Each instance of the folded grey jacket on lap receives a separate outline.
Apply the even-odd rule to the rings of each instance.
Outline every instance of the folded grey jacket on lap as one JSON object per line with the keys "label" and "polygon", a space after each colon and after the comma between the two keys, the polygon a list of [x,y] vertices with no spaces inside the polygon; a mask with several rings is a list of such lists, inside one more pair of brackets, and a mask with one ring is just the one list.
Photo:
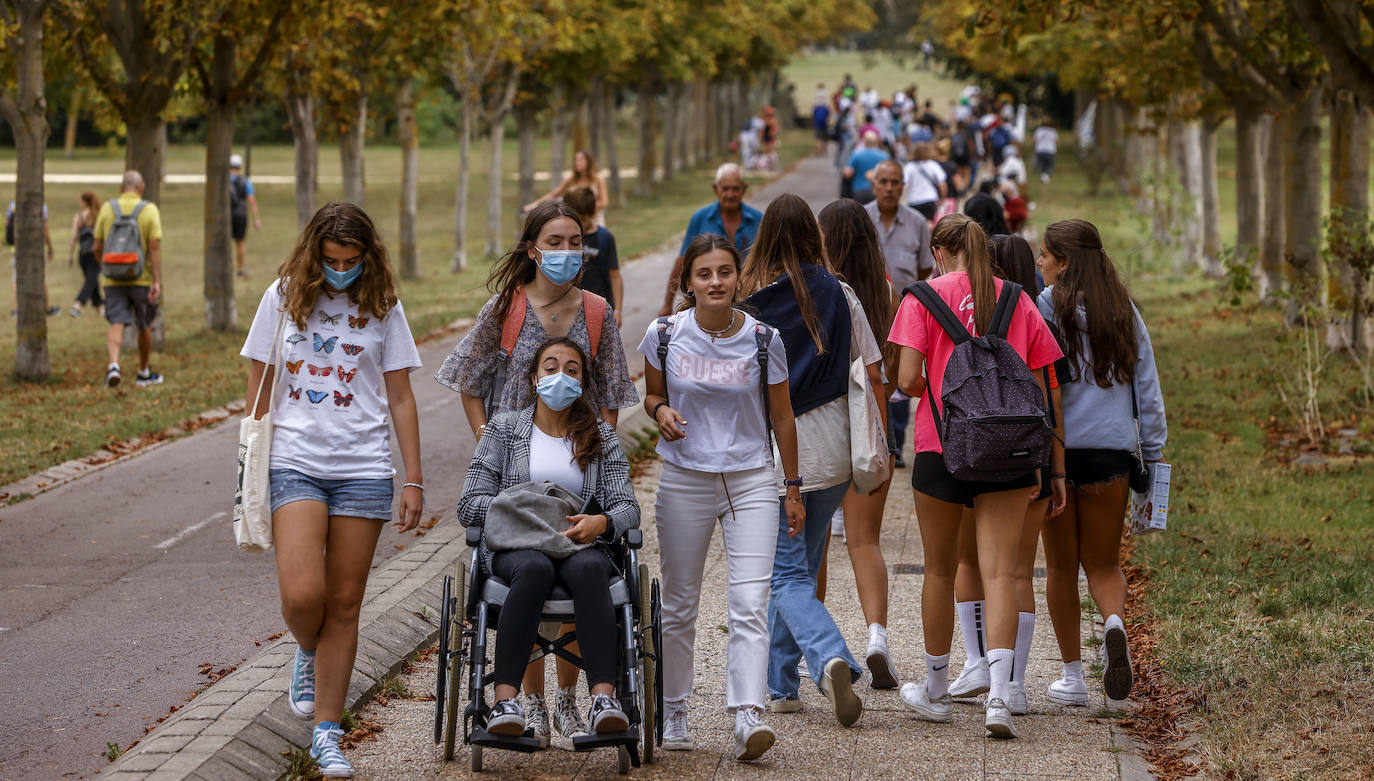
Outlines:
{"label": "folded grey jacket on lap", "polygon": [[494,552],[514,550],[532,550],[541,552],[555,559],[565,558],[590,545],[578,543],[561,533],[572,526],[565,519],[582,511],[584,501],[557,484],[526,482],[508,487],[493,499],[487,509],[484,534],[487,545]]}

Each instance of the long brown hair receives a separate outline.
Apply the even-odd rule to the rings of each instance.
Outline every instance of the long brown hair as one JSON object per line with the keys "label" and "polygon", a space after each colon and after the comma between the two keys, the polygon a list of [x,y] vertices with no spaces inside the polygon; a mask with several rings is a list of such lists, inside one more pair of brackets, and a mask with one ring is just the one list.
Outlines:
{"label": "long brown hair", "polygon": [[[818,220],[823,236],[826,254],[836,274],[851,286],[863,308],[872,331],[879,344],[884,345],[884,358],[895,359],[896,347],[889,344],[887,340],[895,315],[890,284],[887,279],[883,252],[873,223],[866,210],[852,199],[839,199],[822,208]],[[887,365],[896,366],[890,359]]]}
{"label": "long brown hair", "polygon": [[803,275],[802,264],[814,264],[830,270],[817,221],[808,204],[796,194],[784,193],[771,202],[763,215],[755,242],[747,258],[741,283],[742,295],[749,295],[772,283],[784,272],[788,274],[797,304],[820,355],[827,351],[824,332]]}
{"label": "long brown hair", "polygon": [[602,445],[602,439],[596,412],[587,398],[588,378],[592,370],[588,363],[586,354],[578,344],[567,336],[550,338],[538,347],[528,378],[532,384],[536,382],[544,353],[556,346],[565,346],[574,351],[583,368],[582,382],[583,394],[570,405],[568,422],[569,428],[568,436],[572,441],[574,459],[584,471],[599,457]]}
{"label": "long brown hair", "polygon": [[305,228],[291,254],[278,269],[279,282],[278,291],[283,297],[283,307],[294,324],[303,330],[325,285],[323,244],[326,240],[358,249],[362,252],[362,274],[346,291],[349,300],[360,312],[381,319],[397,304],[395,277],[389,265],[389,255],[373,222],[361,208],[352,203],[330,202],[317,211]]}
{"label": "long brown hair", "polygon": [[529,250],[534,247],[541,232],[548,222],[565,216],[581,229],[581,217],[563,202],[551,199],[542,202],[529,212],[520,238],[514,247],[494,264],[487,281],[487,289],[499,297],[494,315],[498,321],[503,321],[509,309],[516,286],[528,284],[533,281],[537,270],[537,264],[530,256]]}
{"label": "long brown hair", "polygon": [[965,270],[969,276],[974,307],[974,322],[977,333],[981,335],[988,333],[997,297],[987,238],[983,228],[976,222],[966,215],[957,213],[944,216],[936,225],[932,233],[932,246],[940,248],[944,253],[961,257]]}
{"label": "long brown hair", "polygon": [[1016,235],[997,234],[989,238],[990,256],[994,274],[1002,279],[1019,284],[1028,296],[1034,299],[1039,293],[1039,283],[1036,276],[1034,251],[1026,239]]}
{"label": "long brown hair", "polygon": [[[1138,354],[1136,314],[1127,290],[1103,245],[1097,228],[1085,220],[1071,219],[1053,223],[1046,227],[1042,238],[1050,254],[1066,263],[1053,288],[1054,319],[1060,330],[1068,359],[1086,378],[1083,350],[1083,336],[1085,332],[1094,383],[1102,387],[1132,381]],[[1080,305],[1085,312],[1081,323],[1079,315]]]}
{"label": "long brown hair", "polygon": [[[705,233],[697,236],[686,250],[678,280],[679,288],[687,298],[679,306],[677,311],[683,311],[696,304],[689,293],[692,265],[697,258],[718,250],[726,252],[734,260],[737,274],[741,271],[743,264],[742,257],[737,247],[727,238],[719,234]],[[738,286],[735,292],[735,300],[738,301],[740,292]]]}
{"label": "long brown hair", "polygon": [[93,221],[99,212],[101,202],[97,194],[90,190],[85,190],[80,194],[80,199],[85,206],[90,209]]}

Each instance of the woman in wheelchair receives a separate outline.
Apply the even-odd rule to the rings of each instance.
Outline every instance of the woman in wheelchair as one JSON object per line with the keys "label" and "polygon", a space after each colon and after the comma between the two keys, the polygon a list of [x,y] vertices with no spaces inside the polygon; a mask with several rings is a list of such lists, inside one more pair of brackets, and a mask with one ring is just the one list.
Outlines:
{"label": "woman in wheelchair", "polygon": [[[585,374],[589,371],[584,351],[568,337],[557,337],[539,346],[528,380],[535,389],[535,404],[522,410],[496,414],[487,425],[465,478],[457,515],[464,526],[486,526],[480,553],[484,569],[507,583],[510,589],[497,621],[493,707],[486,728],[493,734],[520,735],[526,730],[525,711],[517,695],[537,634],[542,605],[556,582],[572,595],[582,663],[593,699],[587,721],[594,734],[628,730],[629,720],[614,696],[617,658],[615,619],[609,587],[614,564],[597,542],[615,539],[639,525],[640,510],[631,485],[627,460],[612,426],[598,421],[591,403],[583,394]],[[489,509],[498,496],[515,487],[504,500],[532,484],[560,486],[582,503],[582,512],[548,520],[544,535],[561,535],[572,543],[505,549],[511,541],[530,538],[525,528],[519,536],[497,528],[497,512],[487,527]]]}

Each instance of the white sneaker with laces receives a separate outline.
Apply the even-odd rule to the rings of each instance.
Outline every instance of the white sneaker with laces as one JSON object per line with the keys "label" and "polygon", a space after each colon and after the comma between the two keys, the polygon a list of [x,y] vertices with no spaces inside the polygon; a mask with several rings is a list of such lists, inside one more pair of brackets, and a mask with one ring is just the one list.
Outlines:
{"label": "white sneaker with laces", "polygon": [[546,703],[542,694],[526,694],[524,708],[526,729],[533,732],[533,737],[538,740],[541,748],[547,748],[550,742],[551,735],[549,714]]}
{"label": "white sneaker with laces", "polygon": [[929,696],[925,680],[919,683],[910,682],[902,685],[900,692],[900,698],[905,706],[927,720],[941,723],[950,721],[952,714],[952,697],[947,693],[933,700]]}
{"label": "white sneaker with laces", "polygon": [[998,698],[991,698],[987,701],[985,716],[985,728],[987,737],[1002,738],[1016,738],[1017,734],[1012,719],[1012,715],[1006,703]]}
{"label": "white sneaker with laces", "polygon": [[866,663],[871,673],[871,686],[876,689],[888,689],[897,688],[899,682],[898,677],[890,657],[885,627],[876,623],[870,625],[870,638],[866,654]]}
{"label": "white sneaker with laces", "polygon": [[967,662],[957,678],[949,687],[949,695],[954,698],[970,698],[986,693],[990,690],[990,679],[989,668],[985,657],[971,663]]}
{"label": "white sneaker with laces", "polygon": [[1089,704],[1089,694],[1085,682],[1082,678],[1073,678],[1065,677],[1055,681],[1048,686],[1047,697],[1051,702],[1061,705],[1076,707],[1083,707]]}
{"label": "white sneaker with laces", "polygon": [[629,729],[629,720],[621,708],[620,703],[614,697],[604,694],[595,694],[592,698],[588,721],[593,731],[597,733],[609,733],[622,732]]}
{"label": "white sneaker with laces", "polygon": [[553,711],[554,726],[560,734],[569,739],[584,736],[588,734],[586,723],[578,707],[575,689],[571,687],[565,689],[560,687],[557,694]]}
{"label": "white sneaker with laces", "polygon": [[690,751],[696,749],[688,731],[688,708],[684,701],[664,702],[665,716],[662,748],[666,750],[679,750]]}
{"label": "white sneaker with laces", "polygon": [[501,700],[495,703],[487,720],[487,731],[493,734],[517,737],[523,735],[527,727],[526,715],[517,698],[512,698],[505,700]]}
{"label": "white sneaker with laces", "polygon": [[1008,708],[1012,715],[1026,715],[1028,712],[1028,702],[1027,693],[1023,683],[1010,682],[1007,703]]}
{"label": "white sneaker with laces", "polygon": [[735,756],[737,761],[747,761],[756,759],[769,750],[776,743],[776,734],[774,730],[762,722],[759,709],[755,707],[741,707],[736,711],[735,738]]}

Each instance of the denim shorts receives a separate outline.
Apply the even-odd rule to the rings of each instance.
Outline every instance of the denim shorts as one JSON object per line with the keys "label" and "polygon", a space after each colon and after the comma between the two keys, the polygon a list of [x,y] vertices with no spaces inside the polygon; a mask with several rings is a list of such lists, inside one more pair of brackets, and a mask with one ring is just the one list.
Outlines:
{"label": "denim shorts", "polygon": [[305,500],[321,502],[327,505],[329,515],[371,518],[386,521],[392,519],[393,481],[389,479],[321,479],[288,468],[269,470],[273,513],[288,503]]}

